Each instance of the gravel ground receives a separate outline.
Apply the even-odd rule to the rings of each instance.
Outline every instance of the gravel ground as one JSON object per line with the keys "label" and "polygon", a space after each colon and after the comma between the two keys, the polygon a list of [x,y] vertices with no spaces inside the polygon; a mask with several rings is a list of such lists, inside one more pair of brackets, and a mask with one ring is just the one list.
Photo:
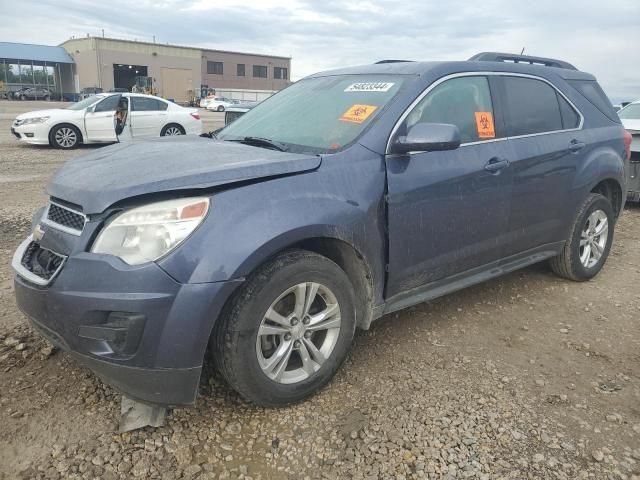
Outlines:
{"label": "gravel ground", "polygon": [[[47,200],[44,190],[47,179],[65,161],[95,146],[67,152],[19,144],[8,132],[11,118],[19,111],[42,106],[35,103],[0,102],[0,478],[93,479],[157,478],[166,479],[298,479],[409,479],[413,478],[536,479],[640,479],[640,257],[640,207],[628,206],[618,224],[614,246],[605,270],[592,282],[577,284],[556,278],[541,264],[379,320],[369,331],[357,333],[351,356],[332,382],[311,400],[285,409],[262,409],[244,403],[211,373],[204,377],[196,407],[172,410],[164,427],[116,434],[120,395],[34,334],[15,305],[9,261],[15,248],[28,231],[30,214]],[[210,130],[221,122],[221,114],[203,114]]]}

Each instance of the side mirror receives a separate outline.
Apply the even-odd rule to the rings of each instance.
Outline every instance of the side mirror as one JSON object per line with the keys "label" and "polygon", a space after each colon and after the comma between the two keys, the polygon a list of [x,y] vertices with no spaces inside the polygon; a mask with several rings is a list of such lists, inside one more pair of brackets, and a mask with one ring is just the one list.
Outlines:
{"label": "side mirror", "polygon": [[405,153],[417,151],[440,151],[457,149],[461,143],[459,130],[457,126],[450,124],[428,123],[417,123],[410,128],[406,136],[401,136],[397,137],[392,145],[392,153]]}

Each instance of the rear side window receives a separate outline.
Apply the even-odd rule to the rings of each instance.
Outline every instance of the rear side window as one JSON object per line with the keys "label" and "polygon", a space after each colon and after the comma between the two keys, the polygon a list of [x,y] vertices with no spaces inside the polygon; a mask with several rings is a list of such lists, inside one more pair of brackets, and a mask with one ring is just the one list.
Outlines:
{"label": "rear side window", "polygon": [[610,101],[602,89],[596,81],[590,80],[567,80],[568,83],[579,92],[591,103],[610,119],[617,123],[620,123],[618,116]]}
{"label": "rear side window", "polygon": [[97,104],[94,111],[97,112],[103,112],[116,111],[117,109],[120,98],[120,95],[111,95]]}
{"label": "rear side window", "polygon": [[[166,110],[167,105],[153,98],[141,97],[132,97],[132,111],[157,111]],[[164,106],[164,108],[161,107]]]}
{"label": "rear side window", "polygon": [[509,136],[528,135],[563,130],[563,122],[555,89],[543,81],[528,78],[516,77],[503,77],[503,82],[506,100],[506,113]]}
{"label": "rear side window", "polygon": [[580,116],[564,97],[557,92],[557,98],[559,103],[563,126],[564,129],[570,129],[577,128],[580,123]]}
{"label": "rear side window", "polygon": [[466,76],[448,80],[438,85],[421,100],[408,115],[400,131],[406,131],[417,123],[442,123],[456,125],[460,131],[461,143],[467,143],[488,140],[496,137],[493,108],[489,86],[487,78],[483,76]]}

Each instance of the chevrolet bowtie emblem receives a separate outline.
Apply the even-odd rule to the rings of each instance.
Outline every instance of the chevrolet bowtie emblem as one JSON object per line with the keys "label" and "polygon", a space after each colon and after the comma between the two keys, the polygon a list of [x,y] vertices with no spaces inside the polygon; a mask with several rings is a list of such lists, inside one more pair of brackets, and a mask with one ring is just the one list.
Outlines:
{"label": "chevrolet bowtie emblem", "polygon": [[45,232],[42,227],[38,224],[34,227],[33,231],[32,236],[33,234],[33,239],[37,241],[41,241],[45,234]]}

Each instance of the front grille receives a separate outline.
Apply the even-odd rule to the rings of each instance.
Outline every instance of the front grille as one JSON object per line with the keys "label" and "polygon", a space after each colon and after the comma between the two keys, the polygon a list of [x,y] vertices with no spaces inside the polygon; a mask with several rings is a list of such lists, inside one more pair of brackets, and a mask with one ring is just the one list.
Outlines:
{"label": "front grille", "polygon": [[27,247],[21,259],[21,265],[31,273],[47,281],[51,280],[58,272],[62,266],[65,257],[43,248],[37,243],[32,240]]}
{"label": "front grille", "polygon": [[85,217],[84,215],[54,203],[50,203],[47,213],[47,219],[48,221],[66,228],[79,232],[83,230],[85,222]]}
{"label": "front grille", "polygon": [[16,136],[16,138],[20,139],[21,137],[19,133],[17,132],[12,128],[11,131],[14,136]]}

